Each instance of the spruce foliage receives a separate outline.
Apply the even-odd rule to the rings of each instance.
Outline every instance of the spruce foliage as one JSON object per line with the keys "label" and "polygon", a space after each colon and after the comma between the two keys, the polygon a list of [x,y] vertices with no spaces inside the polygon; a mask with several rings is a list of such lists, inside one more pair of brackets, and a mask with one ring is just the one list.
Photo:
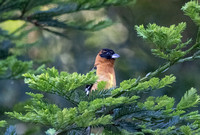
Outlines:
{"label": "spruce foliage", "polygon": [[187,3],[182,7],[182,9],[186,15],[190,17],[196,24],[196,25],[200,26],[200,4],[199,6],[198,1],[191,1]]}
{"label": "spruce foliage", "polygon": [[[33,66],[33,61],[31,61],[27,58],[30,61],[22,61],[23,57],[23,54],[27,53],[27,50],[33,46],[41,44],[42,38],[39,37],[36,41],[27,41],[27,39],[30,39],[29,34],[38,30],[52,33],[56,35],[61,36],[66,38],[68,36],[59,31],[75,29],[78,30],[97,31],[112,25],[114,23],[108,18],[100,21],[92,20],[87,21],[83,22],[78,21],[64,20],[60,19],[62,15],[66,15],[75,12],[86,10],[96,10],[103,7],[107,7],[115,5],[121,5],[126,4],[135,0],[114,0],[98,1],[78,0],[74,1],[70,0],[66,1],[48,0],[35,1],[33,0],[14,0],[16,1],[8,0],[0,0],[0,16],[1,14],[0,23],[1,23],[0,34],[0,79],[19,79],[23,78],[22,74],[26,73],[27,79],[28,82],[28,74],[36,74],[41,73],[41,69],[44,69],[44,65],[38,66],[40,67]],[[4,29],[3,22],[7,23],[12,22],[20,22],[20,26],[13,31],[8,31]],[[77,93],[72,93],[72,91],[75,87],[76,82],[65,87],[71,87],[70,91],[65,91],[66,99],[70,101],[69,97],[73,96],[75,97]],[[5,134],[17,134],[14,132],[15,127],[10,125],[7,129]],[[89,81],[83,82],[78,85],[83,85],[88,82],[89,83],[94,82],[93,77]],[[5,126],[5,121],[0,121],[0,127]],[[60,85],[64,85],[63,79],[56,87],[62,87]],[[67,74],[59,76],[62,78],[66,78]],[[80,75],[76,73],[73,77],[80,77]],[[43,10],[45,6],[48,10]],[[75,102],[73,104],[80,101],[79,99]],[[51,91],[50,94],[55,92]],[[48,86],[48,81],[46,83]]]}
{"label": "spruce foliage", "polygon": [[44,65],[42,65],[35,70],[33,68],[33,62],[31,61],[26,61],[24,62],[20,60],[17,60],[17,58],[13,56],[9,56],[11,57],[6,57],[8,58],[4,60],[0,60],[0,78],[3,79],[18,79],[22,77],[22,74],[27,73],[36,73],[36,74],[40,72],[44,67]]}
{"label": "spruce foliage", "polygon": [[172,61],[176,60],[176,58],[182,57],[184,56],[186,52],[181,50],[183,48],[190,43],[191,40],[189,40],[185,43],[181,43],[182,34],[181,36],[181,34],[186,27],[186,23],[182,23],[184,22],[180,23],[176,26],[175,25],[171,25],[168,29],[168,27],[163,27],[158,26],[155,24],[149,24],[146,29],[145,29],[143,25],[137,26],[135,26],[139,36],[140,36],[146,40],[147,40],[155,44],[155,49],[153,49],[151,50],[153,54],[164,59],[169,60],[167,61]]}
{"label": "spruce foliage", "polygon": [[[184,48],[190,43],[191,39],[184,43],[181,40],[182,36],[181,34],[184,30],[186,26],[186,23],[179,23],[177,26],[173,25],[169,27],[165,27],[154,24],[149,24],[145,29],[143,25],[135,27],[139,36],[155,45],[151,52],[156,56],[165,59],[166,63],[153,72],[151,72],[142,78],[135,78],[121,82],[118,88],[108,90],[104,90],[105,83],[103,82],[98,84],[98,90],[90,93],[89,97],[86,96],[82,87],[87,84],[91,84],[95,82],[97,78],[93,71],[83,75],[76,73],[60,72],[60,74],[56,68],[48,68],[38,75],[34,73],[24,73],[25,81],[31,89],[36,89],[43,92],[56,94],[63,97],[72,103],[74,107],[68,108],[61,108],[55,104],[51,104],[45,101],[44,95],[42,94],[27,93],[31,98],[31,104],[29,104],[24,107],[26,111],[25,113],[17,112],[7,112],[6,114],[11,117],[21,120],[21,121],[44,125],[50,128],[46,133],[47,134],[55,133],[60,134],[84,134],[87,127],[104,127],[104,133],[109,134],[164,134],[200,134],[200,115],[198,111],[191,111],[190,109],[198,106],[200,99],[196,89],[192,88],[184,94],[180,101],[177,101],[173,98],[166,95],[158,97],[148,96],[145,101],[140,98],[140,94],[146,93],[150,91],[168,87],[175,82],[176,77],[172,75],[167,75],[161,79],[155,76],[164,72],[173,65],[175,64],[200,58],[199,53],[199,48],[200,42],[198,39],[200,35],[198,31],[197,39],[194,45],[192,45],[186,49]],[[77,10],[84,10],[88,8],[100,8],[99,4],[109,5],[111,1],[103,1],[100,3],[96,1],[91,2],[89,6],[86,1],[75,1],[82,3],[78,7],[77,4],[70,4],[70,9],[68,9],[64,6],[60,8],[54,8],[50,10],[31,13],[30,19],[36,19],[40,22],[43,22],[37,18],[45,16],[51,20],[55,16],[57,16],[65,12],[73,12]],[[193,1],[188,3],[182,8],[186,15],[189,15],[193,21],[198,20],[199,10],[199,6],[197,2]],[[115,1],[111,4],[117,4],[122,1]],[[59,13],[54,13],[55,10]]]}

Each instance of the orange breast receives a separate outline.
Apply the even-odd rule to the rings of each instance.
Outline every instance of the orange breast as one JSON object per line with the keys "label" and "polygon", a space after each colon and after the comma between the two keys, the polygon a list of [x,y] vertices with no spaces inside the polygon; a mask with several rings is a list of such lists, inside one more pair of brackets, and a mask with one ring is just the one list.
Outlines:
{"label": "orange breast", "polygon": [[103,64],[98,66],[97,65],[97,69],[96,73],[98,77],[97,83],[94,84],[92,88],[92,90],[98,89],[97,88],[97,86],[98,82],[103,81],[107,82],[105,89],[109,89],[113,87],[116,87],[116,81],[114,67],[110,67]]}

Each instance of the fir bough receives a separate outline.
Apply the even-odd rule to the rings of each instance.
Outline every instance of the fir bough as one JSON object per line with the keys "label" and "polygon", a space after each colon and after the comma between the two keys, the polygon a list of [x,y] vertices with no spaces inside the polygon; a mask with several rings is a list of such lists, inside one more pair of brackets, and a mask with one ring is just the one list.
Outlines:
{"label": "fir bough", "polygon": [[[112,124],[112,117],[110,114],[106,114],[98,116],[96,116],[97,114],[97,110],[99,115],[101,112],[102,107],[111,107],[115,106],[126,105],[134,103],[138,97],[139,96],[133,96],[130,98],[123,97],[117,98],[111,98],[111,97],[103,99],[96,99],[90,102],[85,101],[81,101],[78,105],[77,107],[60,109],[57,105],[53,104],[46,103],[42,100],[43,96],[44,95],[40,94],[26,93],[31,96],[32,96],[32,105],[26,105],[25,108],[27,112],[28,113],[24,114],[16,112],[9,112],[5,113],[10,116],[26,122],[32,122],[50,126],[56,129],[57,130],[71,130],[75,128],[85,128],[83,127],[102,125]],[[103,111],[102,114],[104,113]]]}
{"label": "fir bough", "polygon": [[[59,95],[62,96],[68,100],[69,100],[74,104],[78,104],[75,102],[79,102],[80,101],[80,97],[79,96],[77,100],[72,99],[71,101],[71,99],[74,95],[77,92],[74,90],[81,86],[84,86],[88,84],[92,84],[96,81],[97,77],[95,76],[94,71],[92,72],[90,72],[85,75],[81,75],[77,73],[74,73],[70,74],[66,72],[62,72],[60,73],[54,68],[47,68],[47,70],[43,70],[43,73],[39,75],[36,75],[28,73],[27,73],[22,76],[26,77],[25,82],[25,83],[29,84],[30,88],[35,89],[46,92]],[[78,91],[78,93],[83,95],[84,93],[84,91]]]}
{"label": "fir bough", "polygon": [[[145,29],[143,25],[136,26],[137,34],[155,45],[155,49],[152,51],[154,55],[166,59],[168,62],[154,71],[149,73],[144,78],[132,79],[123,81],[118,88],[108,90],[104,90],[105,83],[103,82],[99,83],[98,90],[91,92],[89,98],[85,95],[84,91],[81,87],[87,84],[91,84],[95,82],[97,78],[92,71],[85,75],[83,75],[76,73],[59,72],[54,68],[49,68],[45,70],[39,75],[28,73],[24,74],[25,82],[32,88],[44,92],[57,94],[74,104],[72,108],[61,108],[56,105],[44,101],[44,96],[41,94],[26,93],[31,96],[31,104],[25,106],[26,113],[14,112],[7,112],[6,114],[14,118],[27,122],[42,124],[51,128],[45,133],[51,132],[59,134],[83,134],[86,132],[86,128],[100,126],[104,128],[105,133],[114,134],[161,134],[165,135],[172,134],[200,134],[200,115],[198,111],[191,111],[190,108],[195,107],[199,104],[200,99],[195,88],[188,90],[176,106],[175,102],[176,102],[174,98],[166,96],[152,97],[154,96],[147,97],[145,101],[140,98],[139,94],[148,92],[154,90],[158,90],[162,88],[170,86],[177,79],[172,75],[167,75],[161,79],[155,76],[166,71],[170,67],[175,64],[187,61],[191,61],[195,59],[199,59],[199,40],[196,40],[196,43],[187,49],[183,50],[184,47],[190,43],[190,40],[183,44],[181,40],[182,36],[181,34],[186,27],[186,23],[181,23],[177,26],[173,25],[169,27],[161,27],[154,24],[149,24]],[[197,2],[193,2],[195,7],[199,6]],[[45,12],[37,12],[41,15],[46,14]],[[198,39],[200,33],[198,31],[197,37]],[[96,0],[93,4],[99,3]],[[82,1],[84,6],[85,1]],[[37,14],[33,14],[34,17]]]}
{"label": "fir bough", "polygon": [[[102,29],[109,26],[113,24],[113,22],[109,19],[105,19],[99,22],[95,22],[95,20],[91,20],[86,22],[79,23],[81,22],[75,21],[73,22],[69,20],[61,20],[60,21],[59,16],[75,12],[77,12],[85,10],[96,10],[100,8],[107,7],[114,5],[123,5],[134,1],[136,0],[108,0],[100,1],[96,0],[92,1],[84,0],[70,0],[66,1],[46,0],[41,1],[25,0],[18,0],[14,1],[3,1],[0,4],[1,17],[0,22],[3,22],[9,20],[22,20],[33,24],[37,27],[41,28],[46,31],[62,36],[66,37],[65,35],[57,30],[50,28],[52,27],[57,28],[85,30],[94,31]],[[49,9],[45,10],[41,10],[45,5]],[[15,12],[18,11],[17,13]],[[14,13],[16,14],[11,14]]]}
{"label": "fir bough", "polygon": [[175,25],[171,25],[168,29],[168,27],[161,26],[163,27],[158,26],[155,24],[148,24],[146,30],[143,25],[137,26],[135,27],[139,36],[143,37],[142,38],[155,44],[155,49],[153,49],[151,50],[153,54],[169,61],[175,61],[175,60],[184,56],[185,56],[186,52],[185,52],[181,49],[187,46],[191,41],[192,40],[188,40],[186,43],[182,43],[181,40],[182,36],[181,34],[184,30],[186,27],[186,23],[182,23],[184,22],[180,23],[176,26]]}
{"label": "fir bough", "polygon": [[[44,96],[41,94],[26,93],[32,97],[31,104],[25,106],[26,113],[14,112],[5,113],[11,117],[16,118],[25,122],[29,122],[41,124],[53,128],[58,132],[63,132],[68,133],[74,130],[85,133],[85,129],[89,126],[103,126],[107,131],[110,125],[116,126],[121,134],[125,130],[130,133],[135,128],[135,133],[139,133],[138,129],[145,133],[154,133],[152,134],[160,133],[164,134],[176,132],[177,133],[187,132],[180,127],[184,125],[184,121],[190,122],[190,127],[192,131],[194,125],[199,128],[197,124],[200,119],[194,119],[194,117],[199,118],[200,114],[196,112],[192,114],[183,111],[188,108],[194,107],[198,104],[199,100],[198,96],[193,88],[187,92],[175,108],[175,102],[174,98],[163,96],[155,98],[156,97],[148,97],[145,102],[141,101],[139,95],[134,95],[135,91],[141,92],[147,90],[151,87],[157,89],[170,85],[171,83],[175,81],[175,77],[171,76],[167,76],[160,80],[154,78],[146,84],[142,88],[142,85],[133,91],[129,91],[129,97],[128,95],[116,97],[112,97],[112,95],[104,97],[93,97],[93,99],[87,98],[85,94],[79,95],[81,100],[78,103],[76,99],[68,97],[72,103],[77,103],[71,108],[61,108],[56,105],[44,101]],[[55,68],[48,68],[47,70],[43,70],[44,73],[35,76],[34,74],[25,74],[27,84],[32,88],[49,93],[59,93],[59,95],[64,97],[65,94],[76,89],[79,91],[84,91],[78,88],[82,85],[85,85],[89,80],[92,84],[96,79],[96,77],[92,71],[86,75],[79,75],[76,73],[72,73],[72,74],[64,72],[59,73]],[[126,83],[124,82],[120,84],[120,88],[126,87]],[[70,85],[71,81],[76,82],[76,85]],[[54,88],[55,84],[63,84]],[[131,125],[131,127],[126,127],[127,123]],[[161,80],[169,80],[165,82]],[[90,80],[89,77],[94,77]],[[53,80],[57,80],[57,83]],[[68,84],[66,80],[69,80]],[[114,91],[119,88],[112,90]],[[103,83],[99,85],[103,85]]]}
{"label": "fir bough", "polygon": [[9,56],[11,57],[6,57],[8,58],[4,60],[0,60],[0,79],[17,79],[22,78],[22,74],[27,73],[36,73],[36,74],[41,72],[41,69],[45,68],[44,67],[44,65],[42,65],[35,70],[33,68],[33,62],[31,61],[23,61],[19,60],[15,57],[13,56]]}
{"label": "fir bough", "polygon": [[191,1],[185,4],[182,8],[182,9],[186,15],[190,17],[199,27],[200,25],[200,5],[199,5],[197,0],[193,0],[195,1]]}
{"label": "fir bough", "polygon": [[178,103],[177,108],[178,110],[179,108],[179,110],[188,108],[196,106],[200,101],[200,96],[198,95],[197,94],[197,90],[193,88],[190,89],[190,90],[186,92],[184,96],[182,98],[180,102]]}
{"label": "fir bough", "polygon": [[137,82],[137,79],[134,79],[126,80],[120,83],[120,87],[116,89],[112,90],[112,92],[111,92],[113,96],[116,96],[118,93],[131,91],[132,92],[138,93],[143,92],[149,90],[153,90],[162,88],[166,86],[168,86],[174,82],[175,82],[176,77],[172,75],[168,75],[170,76],[166,76],[160,80],[159,78],[154,77],[147,81],[143,82]]}

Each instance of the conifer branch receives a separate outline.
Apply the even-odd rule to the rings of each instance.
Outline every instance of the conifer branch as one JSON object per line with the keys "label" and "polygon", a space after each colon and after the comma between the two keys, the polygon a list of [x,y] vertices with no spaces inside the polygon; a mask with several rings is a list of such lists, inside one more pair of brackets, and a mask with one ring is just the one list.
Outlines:
{"label": "conifer branch", "polygon": [[[199,48],[200,44],[200,28],[197,35],[196,43],[189,48],[184,48],[190,43],[191,39],[184,43],[181,42],[182,35],[181,34],[186,27],[186,23],[181,23],[177,26],[173,25],[169,27],[161,27],[155,24],[151,24],[147,26],[147,29],[142,26],[137,27],[138,34],[149,41],[153,42],[157,47],[151,52],[156,56],[167,60],[166,63],[154,71],[149,73],[144,77],[142,78],[125,80],[121,83],[119,88],[107,90],[101,90],[105,88],[105,83],[98,83],[98,90],[92,93],[91,97],[86,97],[84,91],[79,89],[82,86],[95,83],[97,79],[93,72],[83,75],[78,73],[58,72],[58,70],[54,68],[49,68],[38,75],[33,71],[25,74],[24,73],[25,81],[29,86],[30,88],[49,93],[56,94],[63,97],[74,105],[74,107],[65,108],[61,108],[55,104],[45,103],[43,94],[26,93],[31,96],[31,103],[24,105],[25,112],[6,112],[7,115],[13,118],[16,118],[25,122],[37,123],[46,126],[50,126],[52,132],[59,134],[85,134],[85,128],[95,126],[103,126],[105,129],[110,126],[116,128],[118,133],[135,134],[194,134],[200,132],[200,115],[198,111],[189,112],[185,110],[197,106],[200,102],[200,97],[197,93],[197,90],[193,88],[188,91],[177,105],[175,105],[175,98],[166,96],[166,95],[158,97],[149,96],[144,102],[137,94],[147,92],[169,86],[175,81],[176,77],[172,75],[167,75],[161,79],[155,76],[166,71],[172,66],[179,63],[200,59],[200,52]],[[89,3],[92,5],[87,5],[89,2],[85,0],[75,1],[79,4],[76,11],[73,6],[68,9],[61,7],[61,9],[55,7],[53,10],[34,12],[30,18],[26,18],[28,22],[30,22],[43,29],[50,30],[47,26],[53,26],[59,28],[70,28],[96,30],[103,28],[109,24],[103,21],[96,25],[90,21],[82,25],[71,25],[51,19],[64,13],[81,11],[79,10],[91,9],[103,3],[105,6],[111,2],[120,3],[121,0],[112,1],[104,1],[100,4],[98,0],[92,1],[95,3]],[[24,63],[24,66],[19,66],[21,62],[15,59],[11,59],[14,64],[11,64],[8,68],[9,63],[3,62],[0,61],[0,74],[4,76],[6,72],[11,66],[11,75],[21,75],[24,71],[29,72],[28,67],[32,67],[30,63]],[[27,9],[36,7],[29,3],[28,5],[24,5]],[[0,127],[5,125],[5,122],[0,121]],[[20,19],[24,19],[27,14],[23,14]],[[12,2],[10,6],[14,6]],[[41,20],[46,17],[47,19]]]}
{"label": "conifer branch", "polygon": [[194,55],[196,54],[200,54],[200,51],[198,51],[192,56],[188,57],[178,60],[177,63],[182,63],[188,61],[194,61],[192,60],[200,59],[200,56],[198,55]]}
{"label": "conifer branch", "polygon": [[[170,61],[165,64],[154,71],[147,74],[146,76],[135,81],[135,83],[130,86],[132,87],[136,87],[139,83],[144,82],[148,80],[153,77],[157,76],[157,75],[166,71],[172,66],[176,64],[181,63],[188,61],[192,61],[198,59],[200,59],[200,50],[198,51],[197,52],[193,54],[193,56],[188,57],[184,58],[180,57],[177,58],[172,61]],[[191,47],[187,50],[185,52],[184,56],[185,56],[197,48],[200,47],[200,27],[198,30],[196,43]],[[125,93],[127,91],[122,91],[120,92],[115,95],[112,96],[114,97],[118,97]]]}
{"label": "conifer branch", "polygon": [[[198,59],[200,59],[200,56],[195,55],[200,53],[200,51],[199,51],[192,56],[180,59],[177,59],[177,60],[173,62],[169,62],[160,67],[153,72],[148,73],[145,77],[142,78],[137,80],[134,84],[131,85],[131,87],[134,87],[138,85],[139,83],[144,82],[150,79],[151,78],[156,76],[166,71],[172,66],[176,64],[181,63],[188,61],[192,61]],[[114,97],[118,97],[125,93],[127,91],[122,91],[120,92],[115,95],[112,96]],[[191,51],[197,47],[198,45],[199,47],[199,43],[194,45],[196,47],[194,47],[189,51]]]}

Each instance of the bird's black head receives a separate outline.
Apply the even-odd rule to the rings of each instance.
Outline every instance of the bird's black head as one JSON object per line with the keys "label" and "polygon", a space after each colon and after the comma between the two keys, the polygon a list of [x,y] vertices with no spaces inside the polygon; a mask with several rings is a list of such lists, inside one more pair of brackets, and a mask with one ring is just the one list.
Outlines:
{"label": "bird's black head", "polygon": [[112,50],[110,49],[102,49],[100,55],[102,58],[111,59],[119,58],[121,56],[117,54]]}

